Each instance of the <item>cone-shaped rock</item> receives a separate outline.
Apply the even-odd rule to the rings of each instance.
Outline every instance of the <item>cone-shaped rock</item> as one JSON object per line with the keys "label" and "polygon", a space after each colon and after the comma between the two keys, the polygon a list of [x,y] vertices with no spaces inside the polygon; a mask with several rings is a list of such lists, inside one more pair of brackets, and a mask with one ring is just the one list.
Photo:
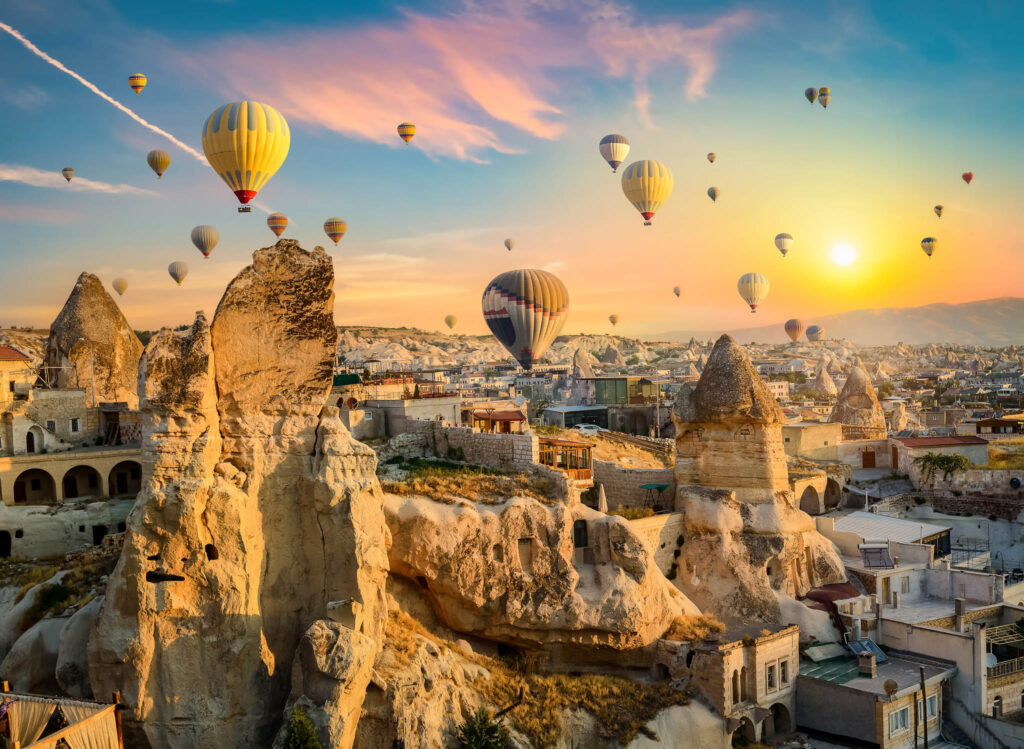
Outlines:
{"label": "cone-shaped rock", "polygon": [[878,400],[869,375],[861,362],[858,358],[839,396],[837,403],[829,417],[829,421],[843,424],[843,440],[858,439],[883,439],[886,435],[885,414]]}

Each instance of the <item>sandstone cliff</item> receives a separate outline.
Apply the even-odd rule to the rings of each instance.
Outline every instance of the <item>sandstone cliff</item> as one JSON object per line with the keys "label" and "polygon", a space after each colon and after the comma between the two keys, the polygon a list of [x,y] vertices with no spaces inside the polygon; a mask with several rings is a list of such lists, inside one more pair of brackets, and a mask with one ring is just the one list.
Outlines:
{"label": "sandstone cliff", "polygon": [[52,370],[49,376],[51,386],[87,388],[87,403],[125,401],[131,409],[137,408],[136,377],[143,347],[116,303],[95,275],[83,271],[61,311],[51,325],[45,351],[45,365],[61,369]]}
{"label": "sandstone cliff", "polygon": [[92,686],[99,695],[119,688],[129,708],[127,729],[135,744],[157,748],[270,746],[288,700],[300,698],[307,687],[327,718],[319,723],[321,739],[333,747],[351,746],[355,721],[383,631],[387,536],[372,450],[351,438],[333,407],[323,407],[330,388],[336,333],[333,323],[332,263],[322,248],[306,253],[291,239],[254,252],[254,262],[230,283],[210,328],[201,313],[185,336],[165,329],[152,338],[139,367],[143,441],[144,485],[128,524],[125,545],[92,632],[89,661]]}

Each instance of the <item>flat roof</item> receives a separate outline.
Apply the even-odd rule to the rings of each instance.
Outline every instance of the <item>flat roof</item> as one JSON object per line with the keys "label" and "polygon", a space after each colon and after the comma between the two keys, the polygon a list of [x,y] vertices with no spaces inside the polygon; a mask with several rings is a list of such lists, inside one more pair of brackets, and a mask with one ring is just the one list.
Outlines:
{"label": "flat roof", "polygon": [[545,412],[549,411],[557,413],[582,412],[586,411],[607,410],[607,405],[597,405],[591,406],[581,405],[567,406],[549,406],[545,408]]}
{"label": "flat roof", "polygon": [[871,678],[859,674],[858,658],[851,656],[839,657],[816,662],[806,657],[800,658],[799,675],[809,678],[842,685],[848,688],[875,695],[877,699],[889,699],[884,687],[885,681],[892,680],[897,683],[897,690],[893,698],[901,697],[920,689],[920,668],[924,668],[926,683],[954,676],[957,670],[955,663],[933,659],[912,659],[903,655],[888,654],[887,661],[876,664],[877,677]]}
{"label": "flat roof", "polygon": [[931,447],[952,446],[975,445],[988,444],[986,440],[976,436],[966,435],[960,436],[934,437],[897,437],[896,439],[904,445],[908,447]]}
{"label": "flat roof", "polygon": [[836,531],[854,533],[865,539],[886,539],[892,541],[914,543],[941,533],[950,531],[952,527],[891,517],[870,512],[858,511],[836,519],[834,526]]}

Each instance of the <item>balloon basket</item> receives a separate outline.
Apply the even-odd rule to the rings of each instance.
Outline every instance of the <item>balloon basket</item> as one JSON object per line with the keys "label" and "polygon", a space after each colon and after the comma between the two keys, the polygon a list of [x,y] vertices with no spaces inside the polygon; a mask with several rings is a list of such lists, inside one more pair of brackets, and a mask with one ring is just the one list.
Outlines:
{"label": "balloon basket", "polygon": [[239,213],[249,213],[252,211],[252,207],[248,205],[240,205],[237,209]]}
{"label": "balloon basket", "polygon": [[651,226],[652,224],[652,222],[650,221],[645,221],[644,224],[644,226]]}

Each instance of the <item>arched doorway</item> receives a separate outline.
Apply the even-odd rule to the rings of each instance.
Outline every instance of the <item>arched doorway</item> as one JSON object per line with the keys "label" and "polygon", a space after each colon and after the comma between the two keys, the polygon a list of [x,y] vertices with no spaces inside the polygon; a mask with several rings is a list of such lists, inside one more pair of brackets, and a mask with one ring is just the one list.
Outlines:
{"label": "arched doorway", "polygon": [[141,465],[135,461],[122,461],[111,470],[108,479],[108,493],[109,497],[132,496],[138,494],[141,489]]}
{"label": "arched doorway", "polygon": [[14,504],[56,504],[56,491],[54,479],[46,472],[40,469],[29,469],[18,476],[14,485]]}
{"label": "arched doorway", "polygon": [[740,694],[741,694],[740,690],[739,671],[734,668],[732,675],[732,701],[734,705],[741,701]]}
{"label": "arched doorway", "polygon": [[69,469],[65,474],[62,481],[63,499],[69,499],[86,498],[103,496],[103,489],[99,472],[91,466],[81,465]]}
{"label": "arched doorway", "polygon": [[4,530],[0,532],[0,558],[5,558],[10,556],[12,546],[11,535],[9,531]]}
{"label": "arched doorway", "polygon": [[32,425],[26,433],[25,439],[26,449],[26,453],[33,454],[40,452],[45,446],[44,436],[40,427]]}
{"label": "arched doorway", "polygon": [[824,502],[826,511],[833,509],[839,505],[842,494],[839,484],[835,479],[829,478],[827,481],[824,496]]}
{"label": "arched doorway", "polygon": [[[747,716],[740,719],[740,724],[734,732],[733,741],[733,746],[742,746],[748,744],[756,744],[758,741],[757,728]],[[737,741],[737,738],[740,738],[744,741]]]}
{"label": "arched doorway", "polygon": [[790,734],[794,729],[789,709],[783,703],[776,703],[770,706],[771,714],[769,718],[771,722],[765,735],[781,736]]}
{"label": "arched doorway", "polygon": [[740,697],[741,701],[746,701],[748,698],[747,670],[746,666],[743,666],[740,671]]}
{"label": "arched doorway", "polygon": [[821,511],[819,494],[813,486],[808,485],[801,494],[800,503],[800,509],[804,512],[811,515],[818,515]]}

